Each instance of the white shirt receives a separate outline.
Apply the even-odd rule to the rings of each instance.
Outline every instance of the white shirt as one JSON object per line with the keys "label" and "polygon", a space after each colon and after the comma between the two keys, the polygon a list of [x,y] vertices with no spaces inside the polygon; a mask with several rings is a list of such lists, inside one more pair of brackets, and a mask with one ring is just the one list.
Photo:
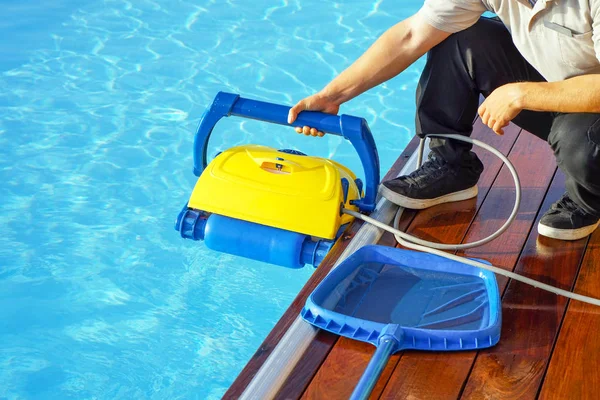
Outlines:
{"label": "white shirt", "polygon": [[486,10],[496,14],[510,31],[515,45],[525,59],[549,81],[559,81],[570,77],[587,74],[600,73],[600,0],[538,0],[532,8],[528,0],[426,0],[418,15],[435,28],[452,33],[460,31],[473,25]]}

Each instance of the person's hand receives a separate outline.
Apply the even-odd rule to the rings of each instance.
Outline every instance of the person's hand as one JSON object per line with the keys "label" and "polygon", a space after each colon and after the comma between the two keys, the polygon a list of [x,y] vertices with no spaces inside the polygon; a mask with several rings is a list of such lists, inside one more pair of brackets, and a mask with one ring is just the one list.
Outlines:
{"label": "person's hand", "polygon": [[503,130],[510,122],[514,118],[522,111],[521,102],[522,93],[518,84],[511,83],[499,87],[491,93],[479,107],[478,113],[481,118],[483,123],[492,129],[496,134],[501,135],[505,134]]}
{"label": "person's hand", "polygon": [[[301,111],[319,111],[331,114],[338,114],[340,106],[321,93],[318,93],[301,100],[290,109],[288,116],[288,123],[293,123]],[[297,133],[309,136],[316,136],[320,137],[324,136],[324,133],[312,127],[305,126],[303,127],[296,127],[295,129]]]}

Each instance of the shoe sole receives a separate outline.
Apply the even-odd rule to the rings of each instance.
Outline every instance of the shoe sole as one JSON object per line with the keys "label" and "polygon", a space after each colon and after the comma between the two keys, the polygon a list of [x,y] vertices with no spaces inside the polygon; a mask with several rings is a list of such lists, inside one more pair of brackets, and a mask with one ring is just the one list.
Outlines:
{"label": "shoe sole", "polygon": [[477,196],[478,192],[478,188],[477,185],[467,189],[431,199],[414,199],[401,195],[382,185],[379,186],[379,192],[384,198],[397,205],[405,208],[421,210],[440,204],[445,203],[466,200]]}
{"label": "shoe sole", "polygon": [[537,228],[540,235],[556,239],[569,241],[578,240],[586,237],[596,230],[596,228],[600,225],[600,221],[592,225],[576,229],[563,229],[553,228],[539,223]]}

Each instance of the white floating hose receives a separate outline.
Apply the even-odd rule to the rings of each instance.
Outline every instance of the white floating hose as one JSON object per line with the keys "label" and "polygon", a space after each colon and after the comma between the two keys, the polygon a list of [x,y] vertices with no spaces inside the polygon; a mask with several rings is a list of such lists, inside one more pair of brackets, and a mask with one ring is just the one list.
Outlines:
{"label": "white floating hose", "polygon": [[[493,240],[503,233],[516,218],[521,198],[521,187],[517,173],[511,162],[500,152],[491,146],[475,139],[458,135],[439,135],[428,135],[428,136],[448,138],[470,143],[490,151],[502,160],[512,174],[516,190],[515,203],[512,211],[506,222],[495,232],[491,235],[475,242],[462,244],[443,244],[427,241],[408,234],[367,216],[351,210],[343,209],[343,212],[393,234],[400,244],[408,248],[440,256],[452,260],[487,270],[495,273],[552,293],[593,305],[600,306],[600,299],[590,297],[578,294],[543,283],[527,277],[470,259],[447,253],[440,250],[462,250],[480,246]],[[404,208],[400,207],[394,221],[396,227]],[[423,152],[424,141],[421,139],[419,154]]]}

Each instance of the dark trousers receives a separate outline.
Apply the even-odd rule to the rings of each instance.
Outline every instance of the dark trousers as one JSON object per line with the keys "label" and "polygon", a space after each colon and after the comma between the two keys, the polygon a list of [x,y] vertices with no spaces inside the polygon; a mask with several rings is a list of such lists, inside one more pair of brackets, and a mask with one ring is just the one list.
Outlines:
{"label": "dark trousers", "polygon": [[[480,95],[487,96],[500,86],[517,81],[544,82],[544,78],[523,58],[514,45],[509,32],[501,22],[493,19],[481,18],[474,26],[452,35],[428,53],[427,62],[421,77],[417,91],[417,105],[416,128],[417,134],[427,134],[440,133],[470,135],[479,104]],[[600,216],[600,114],[582,113],[565,114],[524,110],[512,122],[549,143],[555,154],[559,168],[565,173],[567,190],[571,198],[586,211]],[[452,140],[432,139],[431,150],[449,163],[467,166],[479,164],[476,155],[471,150],[472,145]]]}

